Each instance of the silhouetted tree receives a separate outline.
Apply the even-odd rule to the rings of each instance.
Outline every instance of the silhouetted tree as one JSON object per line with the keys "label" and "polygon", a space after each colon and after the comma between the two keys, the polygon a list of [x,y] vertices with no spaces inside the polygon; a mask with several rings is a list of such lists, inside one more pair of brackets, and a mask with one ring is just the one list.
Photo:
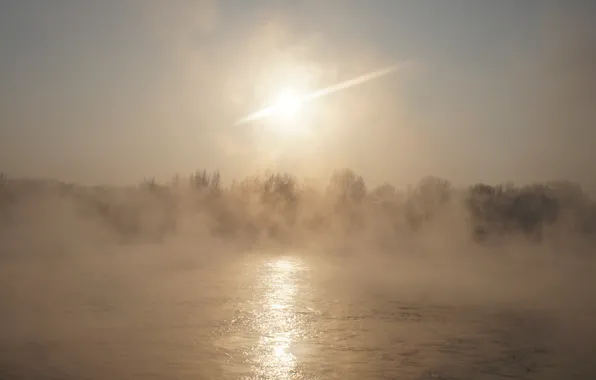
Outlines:
{"label": "silhouetted tree", "polygon": [[383,184],[376,187],[370,192],[370,196],[373,200],[378,202],[394,200],[396,193],[396,188],[392,185],[388,183]]}
{"label": "silhouetted tree", "polygon": [[190,186],[194,189],[202,193],[213,195],[220,195],[221,176],[219,171],[215,171],[210,173],[205,170],[197,171],[190,176]]}
{"label": "silhouetted tree", "polygon": [[449,181],[435,177],[424,177],[410,193],[406,205],[406,219],[408,223],[412,228],[417,229],[427,222],[432,219],[441,208],[445,204],[451,199],[451,185]]}
{"label": "silhouetted tree", "polygon": [[340,203],[353,202],[358,203],[362,201],[366,196],[367,191],[365,183],[362,177],[355,174],[351,169],[342,169],[344,170],[339,170],[333,173],[328,188],[328,193],[335,197]]}

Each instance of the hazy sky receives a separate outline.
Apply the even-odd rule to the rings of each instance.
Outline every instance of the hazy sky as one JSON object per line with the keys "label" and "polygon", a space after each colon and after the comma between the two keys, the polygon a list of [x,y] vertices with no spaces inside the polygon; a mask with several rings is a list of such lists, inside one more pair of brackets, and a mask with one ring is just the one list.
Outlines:
{"label": "hazy sky", "polygon": [[[0,5],[0,168],[11,175],[43,176],[90,183],[132,183],[150,175],[161,178],[202,168],[219,169],[228,178],[266,167],[295,170],[298,174],[319,174],[332,168],[351,167],[373,182],[387,180],[404,185],[431,173],[461,183],[472,181],[528,180],[564,177],[585,180],[589,172],[595,178],[596,116],[596,17],[594,1],[372,0],[237,1],[79,0],[1,0]],[[313,133],[307,138],[290,138],[264,127],[263,123],[234,126],[235,120],[268,104],[274,94],[287,86],[315,90],[379,68],[408,60],[410,64],[392,75],[315,101],[306,107],[299,120]]]}

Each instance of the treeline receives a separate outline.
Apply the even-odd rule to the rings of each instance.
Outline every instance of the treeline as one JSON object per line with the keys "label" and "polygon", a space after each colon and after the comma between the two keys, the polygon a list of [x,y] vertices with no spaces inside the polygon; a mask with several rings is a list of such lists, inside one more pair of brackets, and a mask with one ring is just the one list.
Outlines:
{"label": "treeline", "polygon": [[516,237],[538,242],[553,234],[591,238],[596,237],[596,203],[579,185],[567,182],[555,182],[525,186],[476,184],[466,189],[454,189],[448,180],[434,177],[424,178],[414,187],[401,192],[388,183],[369,189],[363,178],[349,169],[336,171],[325,186],[315,186],[286,173],[269,173],[247,177],[224,188],[219,172],[199,171],[185,178],[177,176],[166,184],[149,178],[133,188],[85,187],[52,181],[12,179],[0,174],[0,227],[20,222],[19,213],[25,205],[29,211],[38,202],[63,202],[72,206],[76,216],[98,221],[123,240],[158,239],[182,233],[208,234],[223,237],[264,238],[285,241],[298,237],[339,233],[350,235],[373,232],[384,239],[397,239],[405,234],[416,234],[432,226],[459,224],[469,237],[480,244]]}

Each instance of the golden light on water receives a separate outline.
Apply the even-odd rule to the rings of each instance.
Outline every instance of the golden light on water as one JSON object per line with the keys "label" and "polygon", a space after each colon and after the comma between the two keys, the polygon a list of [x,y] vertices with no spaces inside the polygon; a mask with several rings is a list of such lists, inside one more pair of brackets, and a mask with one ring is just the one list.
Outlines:
{"label": "golden light on water", "polygon": [[242,277],[244,282],[242,289],[248,297],[236,305],[235,317],[231,319],[224,329],[225,333],[216,340],[216,347],[221,351],[226,363],[223,369],[229,377],[247,380],[252,379],[274,379],[284,380],[310,378],[305,376],[305,363],[317,350],[307,343],[316,333],[317,325],[315,317],[319,311],[311,307],[312,287],[312,270],[307,261],[299,257],[286,256],[282,257],[260,256],[248,258],[248,264],[243,264]]}
{"label": "golden light on water", "polygon": [[296,358],[291,351],[292,345],[298,337],[304,333],[302,324],[296,319],[296,299],[298,295],[297,277],[302,268],[299,262],[294,259],[279,259],[265,264],[262,279],[262,293],[257,296],[262,297],[262,306],[255,322],[256,328],[260,334],[258,346],[254,351],[255,359],[253,371],[258,378],[285,379],[293,378],[297,364]]}

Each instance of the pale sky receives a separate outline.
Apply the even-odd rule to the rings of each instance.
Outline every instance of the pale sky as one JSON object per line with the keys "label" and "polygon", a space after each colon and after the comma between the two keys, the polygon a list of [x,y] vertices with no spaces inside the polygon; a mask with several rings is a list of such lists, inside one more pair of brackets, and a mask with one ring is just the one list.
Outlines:
{"label": "pale sky", "polygon": [[[146,177],[168,178],[178,172],[185,175],[196,169],[220,169],[226,180],[267,168],[293,171],[300,175],[318,175],[334,168],[351,167],[372,183],[388,180],[398,185],[412,183],[426,175],[436,175],[462,184],[480,181],[525,181],[559,178],[588,181],[589,172],[596,179],[596,13],[596,1],[430,0],[179,1],[139,0],[1,0],[0,5],[0,170],[12,176],[40,176],[87,183],[134,183]],[[236,126],[238,119],[267,105],[287,86],[311,92],[389,65],[410,63],[391,75],[321,98],[305,106],[294,120],[310,130],[308,138],[280,133],[265,122]]]}

